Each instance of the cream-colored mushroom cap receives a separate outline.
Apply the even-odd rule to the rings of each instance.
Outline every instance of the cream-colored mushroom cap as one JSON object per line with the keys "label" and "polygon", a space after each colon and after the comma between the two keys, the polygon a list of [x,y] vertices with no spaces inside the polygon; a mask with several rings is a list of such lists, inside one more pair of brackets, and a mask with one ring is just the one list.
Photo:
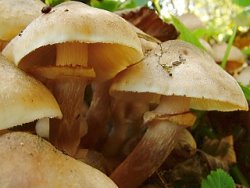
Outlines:
{"label": "cream-colored mushroom cap", "polygon": [[233,77],[232,77],[216,64],[212,58],[205,52],[183,41],[177,40],[173,40],[163,43],[152,51],[142,62],[130,67],[119,74],[115,78],[110,90],[111,94],[116,96],[129,94],[128,92],[135,94],[133,95],[144,93],[153,96],[158,96],[162,95],[169,96],[181,96],[190,98],[190,107],[194,109],[205,110],[217,110],[222,111],[243,110],[247,110],[248,108],[247,102],[241,89]]}
{"label": "cream-colored mushroom cap", "polygon": [[64,154],[58,150],[49,143],[41,138],[37,136],[22,132],[14,132],[5,134],[0,137],[0,156],[1,154],[0,162],[1,166],[0,177],[0,187],[34,187],[38,188],[42,187],[51,188],[73,188],[77,187],[88,188],[117,188],[117,186],[105,175],[98,170],[82,162],[76,160]]}
{"label": "cream-colored mushroom cap", "polygon": [[51,118],[56,117],[61,117],[62,115],[58,105],[52,94],[50,93],[48,89],[39,82],[32,78],[28,76],[14,65],[6,61],[6,59],[0,54],[0,123],[1,121],[0,129],[4,129],[12,127],[26,123],[34,121],[41,118],[47,117]]}
{"label": "cream-colored mushroom cap", "polygon": [[[214,58],[216,62],[220,62],[222,61],[228,45],[229,44],[223,43],[219,44],[216,44],[212,46],[213,51],[212,55]],[[234,46],[232,46],[228,57],[228,61],[235,61],[240,63],[244,63],[245,59],[244,55],[243,54],[241,51],[241,50]]]}
{"label": "cream-colored mushroom cap", "polygon": [[30,22],[41,14],[41,10],[45,5],[42,1],[38,0],[1,0],[0,3],[0,40],[7,41],[11,40],[14,37],[20,33]]}
{"label": "cream-colored mushroom cap", "polygon": [[141,60],[143,56],[140,43],[138,38],[132,27],[122,18],[110,12],[103,10],[90,7],[80,2],[68,1],[55,7],[48,13],[42,15],[36,19],[23,31],[22,35],[15,38],[9,43],[3,51],[3,54],[11,61],[17,64],[26,56],[39,48],[55,44],[69,42],[77,42],[90,44],[88,46],[88,58],[89,63],[95,70],[98,77],[109,79],[128,66]]}
{"label": "cream-colored mushroom cap", "polygon": [[186,13],[184,14],[179,17],[179,19],[188,29],[193,30],[204,27],[204,25],[202,21],[194,14],[190,13]]}

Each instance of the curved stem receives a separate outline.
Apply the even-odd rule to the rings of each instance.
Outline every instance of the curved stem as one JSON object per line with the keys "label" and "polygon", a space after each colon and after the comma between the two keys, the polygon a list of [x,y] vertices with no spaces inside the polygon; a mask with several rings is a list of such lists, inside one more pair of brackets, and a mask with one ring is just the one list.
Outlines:
{"label": "curved stem", "polygon": [[111,179],[117,184],[119,188],[132,188],[140,186],[143,182],[155,172],[165,160],[170,153],[173,149],[175,145],[176,137],[177,139],[179,133],[183,128],[167,121],[155,121],[154,124],[149,127],[141,140],[133,151],[111,175]]}
{"label": "curved stem", "polygon": [[189,113],[187,113],[189,110],[190,99],[185,97],[171,96],[167,97],[163,96],[162,95],[160,103],[153,111],[144,114],[144,120],[149,126],[146,132],[141,140],[135,148],[123,162],[115,170],[111,175],[111,179],[121,188],[131,188],[139,186],[158,169],[168,156],[173,149],[179,133],[184,127],[193,124],[195,118]]}
{"label": "curved stem", "polygon": [[[84,95],[85,87],[87,83],[82,79],[71,79],[61,80],[57,80],[56,83],[52,83],[53,85],[51,89],[60,107],[63,114],[63,119],[59,120],[57,119],[52,119],[50,127],[50,140],[56,147],[70,155],[73,156],[76,152],[82,137],[87,131],[87,127],[85,118],[86,110],[84,106]],[[54,82],[56,81],[51,81]]]}

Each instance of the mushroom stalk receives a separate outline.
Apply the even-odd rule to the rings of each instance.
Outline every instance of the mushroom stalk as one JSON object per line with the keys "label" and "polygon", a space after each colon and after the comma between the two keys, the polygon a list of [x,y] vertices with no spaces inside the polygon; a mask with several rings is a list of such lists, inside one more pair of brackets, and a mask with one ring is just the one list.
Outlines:
{"label": "mushroom stalk", "polygon": [[[88,82],[86,78],[72,75],[52,80],[50,86],[49,86],[54,95],[58,102],[60,107],[63,114],[63,119],[59,120],[54,119],[51,124],[50,131],[50,139],[53,144],[58,148],[63,151],[72,156],[75,155],[81,139],[87,131],[87,126],[85,120],[85,116],[86,110],[84,104],[84,94],[85,88]],[[57,44],[57,53],[56,66],[61,67],[68,67],[71,69],[75,69],[84,67],[87,68],[88,52],[86,44],[71,42],[73,43],[69,43]]]}
{"label": "mushroom stalk", "polygon": [[122,99],[123,100],[115,99],[114,98],[112,112],[113,127],[107,140],[104,144],[102,150],[106,157],[107,156],[115,156],[122,148],[125,143],[131,138],[137,135],[140,131],[142,127],[140,125],[142,124],[143,118],[142,118],[144,113],[149,110],[148,104],[143,101],[129,101]]}
{"label": "mushroom stalk", "polygon": [[[126,188],[128,187],[133,188],[139,186],[159,168],[171,152],[175,146],[176,142],[178,139],[178,135],[185,127],[186,122],[182,122],[188,118],[183,118],[182,115],[188,114],[189,104],[189,99],[180,97],[163,97],[160,104],[154,111],[149,112],[155,114],[148,124],[148,128],[145,133],[142,139],[130,154],[114,171],[111,175],[111,179],[121,188]],[[193,121],[187,123],[192,125]]]}
{"label": "mushroom stalk", "polygon": [[108,132],[107,123],[109,119],[110,115],[110,102],[111,98],[109,94],[110,82],[111,81],[107,81],[107,82],[100,83],[96,83],[92,84],[94,92],[90,107],[88,111],[86,116],[86,120],[88,125],[88,132],[83,139],[82,142],[83,145],[88,148],[94,148],[99,147],[101,141],[107,137]]}
{"label": "mushroom stalk", "polygon": [[54,85],[53,92],[54,95],[57,100],[63,114],[63,119],[59,120],[60,119],[53,119],[50,128],[50,140],[56,147],[70,155],[74,156],[77,150],[80,143],[80,139],[86,134],[87,130],[87,126],[85,120],[85,113],[86,109],[84,109],[84,94],[86,83],[81,79],[72,79],[68,80],[58,80],[56,85]]}

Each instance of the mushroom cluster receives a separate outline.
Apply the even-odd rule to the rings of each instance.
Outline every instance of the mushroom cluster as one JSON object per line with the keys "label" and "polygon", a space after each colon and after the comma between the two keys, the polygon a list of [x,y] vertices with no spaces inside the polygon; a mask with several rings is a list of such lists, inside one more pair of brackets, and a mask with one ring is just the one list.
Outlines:
{"label": "mushroom cluster", "polygon": [[[172,35],[167,42],[162,42],[132,25],[118,15],[74,1],[67,1],[52,8],[48,7],[31,19],[23,27],[9,30],[18,32],[9,34],[10,38],[0,39],[8,41],[4,46],[0,60],[0,118],[1,122],[0,131],[0,150],[1,158],[0,187],[14,187],[18,185],[25,187],[113,187],[129,188],[138,187],[162,165],[174,148],[179,149],[186,138],[191,139],[191,147],[195,148],[196,144],[191,135],[186,128],[190,127],[196,122],[196,117],[192,110],[215,111],[224,111],[248,110],[248,105],[243,93],[235,79],[218,66],[208,53],[188,43],[178,40],[173,40],[178,35],[172,25],[167,24],[166,28],[170,28]],[[35,126],[36,134],[47,139],[22,131],[17,128],[18,132],[8,128],[24,124]],[[164,24],[155,14],[151,22],[157,21],[164,29]],[[156,35],[162,39],[169,35],[166,29],[163,36],[157,30]],[[0,14],[0,25],[10,20]],[[0,27],[0,35],[6,31]],[[13,6],[11,0],[9,6]]]}

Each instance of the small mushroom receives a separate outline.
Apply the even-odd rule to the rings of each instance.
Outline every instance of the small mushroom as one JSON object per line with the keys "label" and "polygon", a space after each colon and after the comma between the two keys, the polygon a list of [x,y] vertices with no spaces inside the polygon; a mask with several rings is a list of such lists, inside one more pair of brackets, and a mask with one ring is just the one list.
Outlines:
{"label": "small mushroom", "polygon": [[10,128],[15,126],[20,125],[40,119],[45,118],[61,118],[62,114],[58,105],[55,99],[49,90],[39,82],[27,75],[13,64],[9,63],[1,54],[0,57],[0,121],[1,123],[0,130]]}
{"label": "small mushroom", "polygon": [[239,74],[239,75],[236,76],[236,80],[242,84],[242,85],[246,86],[250,85],[250,66],[248,66],[242,70]]}
{"label": "small mushroom", "polygon": [[[237,72],[237,71],[242,69],[243,66],[246,61],[245,57],[241,51],[241,50],[234,46],[232,46],[227,60],[226,70],[230,73],[232,74]],[[215,60],[217,63],[221,63],[225,54],[228,44],[226,43],[220,43],[212,46],[213,51],[212,56]]]}
{"label": "small mushroom", "polygon": [[201,50],[185,42],[177,40],[164,42],[160,45],[148,54],[148,55],[142,62],[130,67],[119,74],[114,80],[110,90],[111,95],[120,98],[130,95],[135,96],[137,100],[142,96],[152,97],[152,101],[156,101],[155,98],[160,99],[160,102],[154,110],[144,114],[144,122],[148,127],[142,139],[130,154],[114,171],[110,177],[116,182],[119,187],[138,187],[146,179],[154,173],[165,160],[174,147],[180,133],[185,127],[192,126],[195,120],[195,116],[188,109],[228,111],[239,110],[248,110],[248,105],[243,93],[235,79],[218,66],[208,54]]}
{"label": "small mushroom", "polygon": [[101,188],[105,187],[110,188],[117,188],[117,186],[104,174],[98,170],[82,162],[76,160],[62,153],[49,143],[41,138],[32,134],[21,132],[6,133],[0,137],[0,156],[1,154],[0,165],[1,169],[0,174],[0,187],[59,187],[63,188],[72,187]]}
{"label": "small mushroom", "polygon": [[189,30],[193,30],[201,28],[204,28],[204,23],[200,20],[201,19],[194,14],[192,13],[186,13],[182,15],[179,18],[179,19]]}
{"label": "small mushroom", "polygon": [[99,82],[103,82],[113,77],[128,66],[139,61],[143,56],[139,40],[136,34],[129,24],[122,18],[110,12],[90,7],[80,2],[70,1],[61,4],[53,8],[49,13],[41,15],[30,24],[23,32],[22,37],[15,37],[6,47],[2,52],[6,57],[26,71],[31,73],[36,77],[44,81],[53,93],[57,100],[63,113],[63,120],[52,122],[50,136],[51,141],[57,147],[71,155],[75,154],[81,138],[85,133],[79,130],[85,130],[88,128],[83,128],[86,123],[85,116],[85,110],[83,107],[83,101],[85,86],[94,79]]}
{"label": "small mushroom", "polygon": [[22,35],[22,31],[30,22],[41,14],[41,10],[45,5],[42,1],[38,0],[1,0],[0,3],[0,52],[8,42],[13,38],[18,35]]}

